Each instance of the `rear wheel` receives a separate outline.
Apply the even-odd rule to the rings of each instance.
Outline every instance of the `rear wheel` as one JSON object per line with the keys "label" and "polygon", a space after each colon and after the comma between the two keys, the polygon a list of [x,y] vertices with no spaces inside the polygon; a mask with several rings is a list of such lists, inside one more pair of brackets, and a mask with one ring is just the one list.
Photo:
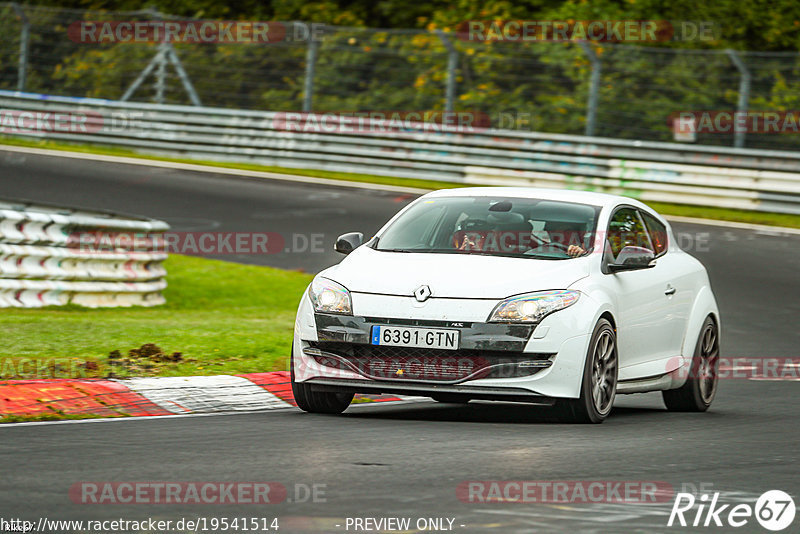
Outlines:
{"label": "rear wheel", "polygon": [[295,381],[293,346],[290,361],[290,371],[292,392],[297,406],[303,410],[310,413],[338,414],[343,412],[350,404],[354,396],[354,393],[321,392],[312,390],[310,386],[304,383]]}
{"label": "rear wheel", "polygon": [[717,325],[711,317],[707,317],[703,325],[695,350],[688,377],[685,384],[680,388],[661,392],[666,406],[670,411],[693,412],[702,412],[707,410],[715,397],[718,382],[719,350],[719,338]]}
{"label": "rear wheel", "polygon": [[596,326],[590,342],[582,381],[580,397],[576,399],[559,399],[556,403],[556,409],[559,414],[560,418],[568,422],[583,423],[602,423],[611,412],[616,393],[618,370],[618,363],[616,337],[615,331],[609,321],[605,319],[601,319]]}

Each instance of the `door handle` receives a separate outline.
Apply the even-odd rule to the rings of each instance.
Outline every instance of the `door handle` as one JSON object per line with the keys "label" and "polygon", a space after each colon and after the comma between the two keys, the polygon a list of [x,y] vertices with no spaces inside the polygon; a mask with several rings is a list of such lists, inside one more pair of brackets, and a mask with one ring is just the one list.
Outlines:
{"label": "door handle", "polygon": [[664,293],[665,295],[670,296],[675,294],[676,292],[676,288],[668,284],[667,288]]}

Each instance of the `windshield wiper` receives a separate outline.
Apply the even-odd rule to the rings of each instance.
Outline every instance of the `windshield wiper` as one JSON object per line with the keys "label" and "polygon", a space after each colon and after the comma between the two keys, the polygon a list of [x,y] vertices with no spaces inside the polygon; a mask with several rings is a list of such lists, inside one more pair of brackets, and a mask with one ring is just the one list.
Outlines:
{"label": "windshield wiper", "polygon": [[449,249],[426,249],[418,248],[420,249],[410,248],[395,248],[391,249],[375,249],[381,251],[391,252],[412,253],[438,253],[459,252]]}
{"label": "windshield wiper", "polygon": [[571,259],[571,257],[569,256],[558,257],[554,256],[538,254],[526,254],[520,257],[536,259],[547,260],[560,260]]}
{"label": "windshield wiper", "polygon": [[471,255],[476,255],[494,257],[523,258],[550,260],[557,260],[570,259],[570,256],[556,257],[549,255],[506,253],[489,251],[448,249],[418,249],[396,248],[394,249],[377,249],[375,250],[386,252],[408,253],[431,254],[448,254]]}

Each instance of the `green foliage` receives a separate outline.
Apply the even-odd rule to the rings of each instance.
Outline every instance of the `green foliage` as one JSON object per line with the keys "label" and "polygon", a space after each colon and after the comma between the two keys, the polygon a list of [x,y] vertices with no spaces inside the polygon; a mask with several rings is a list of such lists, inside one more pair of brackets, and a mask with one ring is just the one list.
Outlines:
{"label": "green foliage", "polygon": [[[719,28],[719,39],[709,46],[716,48],[732,48],[758,50],[800,50],[800,4],[792,0],[720,0],[713,2],[698,2],[694,0],[517,0],[432,0],[410,3],[403,0],[274,0],[270,2],[251,0],[228,3],[211,0],[153,0],[146,3],[148,7],[180,17],[232,20],[300,20],[326,23],[333,25],[384,28],[425,28],[432,24],[438,27],[453,27],[466,20],[516,19],[527,20],[634,20],[711,21]],[[137,0],[61,0],[57,7],[91,11],[136,11],[142,9],[143,3]],[[51,0],[27,0],[28,5],[55,6]],[[691,43],[676,43],[675,46],[696,47]]]}
{"label": "green foliage", "polygon": [[[477,42],[460,39],[456,30],[463,21],[524,20],[666,20],[679,35],[681,21],[714,24],[711,39],[629,44],[592,43],[602,66],[595,135],[661,141],[673,140],[669,116],[678,111],[736,109],[740,76],[724,49],[770,51],[774,53],[741,53],[753,76],[750,110],[797,110],[800,102],[800,4],[790,0],[740,2],[736,0],[712,2],[648,0],[491,0],[436,0],[411,4],[394,0],[286,0],[264,3],[249,1],[227,4],[203,0],[158,0],[148,5],[174,17],[202,17],[210,19],[291,20],[331,23],[319,48],[314,79],[313,110],[323,112],[443,110],[449,52],[433,30],[442,30],[458,51],[455,110],[487,114],[495,127],[573,134],[584,133],[592,67],[585,51],[574,42]],[[80,10],[73,12],[27,7],[32,24],[31,55],[27,91],[119,99],[157,52],[153,44],[78,44],[65,37],[66,27],[78,20],[148,20],[152,15],[120,12],[142,7],[133,1],[69,0],[60,5]],[[270,44],[175,44],[175,50],[205,106],[293,112],[302,108],[308,43],[289,40]],[[1,6],[0,31],[9,38],[0,43],[0,89],[15,89],[20,23],[9,6]],[[748,135],[747,147],[797,149],[796,136]],[[188,96],[171,66],[166,81],[166,103],[189,104]],[[155,93],[153,73],[131,98],[136,101],[151,101]],[[731,135],[700,135],[700,144],[732,145]]]}

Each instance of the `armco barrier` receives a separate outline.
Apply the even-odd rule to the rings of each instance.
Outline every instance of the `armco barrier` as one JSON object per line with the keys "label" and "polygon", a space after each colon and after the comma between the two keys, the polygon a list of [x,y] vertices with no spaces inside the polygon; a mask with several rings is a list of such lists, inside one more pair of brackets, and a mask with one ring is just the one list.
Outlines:
{"label": "armco barrier", "polygon": [[[34,307],[73,304],[89,307],[152,306],[165,302],[161,292],[166,286],[165,278],[166,272],[161,263],[168,255],[156,249],[135,252],[124,246],[125,241],[110,239],[114,235],[158,234],[168,229],[168,225],[161,221],[131,218],[104,213],[36,205],[21,201],[0,201],[0,307]],[[104,249],[96,244],[105,236],[114,247]],[[88,235],[93,239],[92,246],[88,246],[79,239],[79,235]]]}
{"label": "armco barrier", "polygon": [[[800,153],[648,142],[506,130],[450,127],[416,123],[398,126],[390,121],[373,120],[354,128],[352,118],[323,114],[325,127],[308,128],[307,116],[293,122],[283,113],[135,103],[0,91],[0,134],[120,146],[148,153],[208,160],[248,162],[271,166],[326,170],[482,184],[526,184],[616,192],[648,200],[800,214]],[[62,118],[57,128],[51,121],[57,116]]]}

